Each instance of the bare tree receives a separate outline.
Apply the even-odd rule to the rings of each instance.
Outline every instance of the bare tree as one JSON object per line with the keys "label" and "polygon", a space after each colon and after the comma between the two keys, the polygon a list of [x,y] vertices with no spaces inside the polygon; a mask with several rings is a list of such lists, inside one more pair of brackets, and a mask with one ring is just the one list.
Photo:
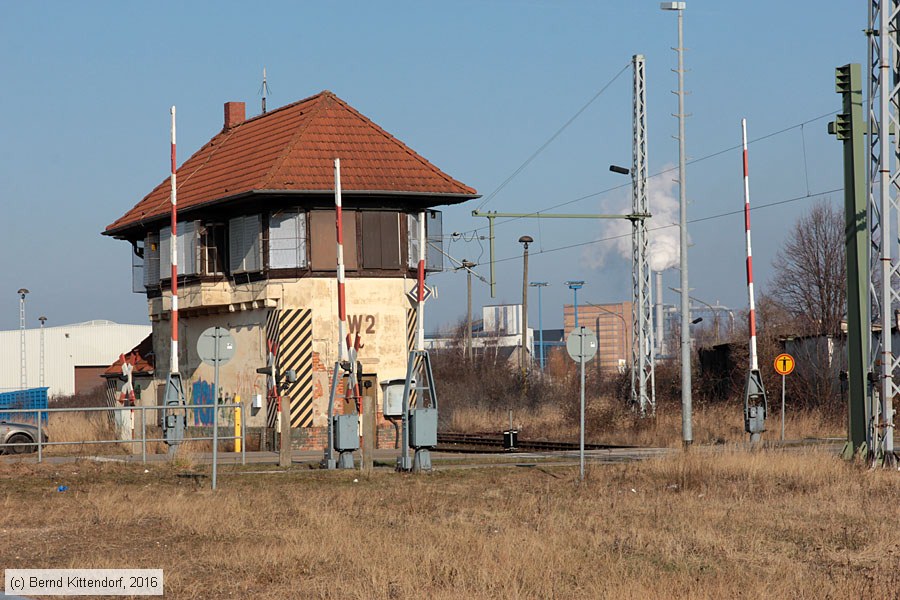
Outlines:
{"label": "bare tree", "polygon": [[797,333],[839,335],[846,304],[846,276],[844,224],[843,212],[828,201],[820,201],[813,206],[810,211],[799,218],[773,263],[776,273],[771,286],[771,296],[795,317],[804,330]]}

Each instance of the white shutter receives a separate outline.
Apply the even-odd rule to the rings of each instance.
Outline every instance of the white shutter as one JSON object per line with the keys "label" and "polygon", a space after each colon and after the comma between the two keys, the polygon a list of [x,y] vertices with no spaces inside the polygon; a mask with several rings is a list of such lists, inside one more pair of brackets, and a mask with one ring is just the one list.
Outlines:
{"label": "white shutter", "polygon": [[232,273],[243,272],[244,242],[243,217],[237,217],[229,220],[229,271]]}
{"label": "white shutter", "polygon": [[160,230],[159,238],[160,274],[161,279],[171,279],[171,227],[165,227]]}
{"label": "white shutter", "polygon": [[272,214],[269,221],[269,267],[273,269],[296,268],[306,267],[306,228],[305,213],[291,210]]}
{"label": "white shutter", "polygon": [[430,271],[443,271],[443,246],[442,223],[442,213],[439,211],[428,211],[426,214],[426,269]]}
{"label": "white shutter", "polygon": [[296,217],[297,243],[297,266],[300,268],[305,268],[308,266],[307,253],[307,227],[306,212],[299,211]]}
{"label": "white shutter", "polygon": [[246,250],[244,258],[244,267],[247,272],[256,272],[261,270],[262,266],[261,237],[261,215],[251,215],[244,218],[244,243],[246,246]]}
{"label": "white shutter", "polygon": [[418,267],[419,253],[418,230],[418,214],[408,214],[408,265],[410,269],[415,269]]}
{"label": "white shutter", "polygon": [[159,238],[158,234],[149,233],[145,238],[144,249],[144,283],[145,287],[154,287],[159,284],[160,276],[160,253]]}
{"label": "white shutter", "polygon": [[178,242],[178,267],[179,275],[192,275],[197,274],[197,264],[198,232],[197,223],[193,221],[187,222],[179,222],[177,238]]}

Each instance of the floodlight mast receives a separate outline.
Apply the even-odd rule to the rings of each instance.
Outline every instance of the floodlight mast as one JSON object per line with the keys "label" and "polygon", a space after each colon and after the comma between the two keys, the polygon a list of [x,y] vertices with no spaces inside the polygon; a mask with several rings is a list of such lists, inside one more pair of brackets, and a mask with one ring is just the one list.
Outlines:
{"label": "floodlight mast", "polygon": [[683,32],[683,12],[686,8],[686,2],[662,2],[659,7],[664,10],[676,11],[678,19],[678,45],[675,49],[678,57],[678,66],[676,71],[678,76],[678,114],[679,132],[678,136],[679,148],[679,196],[680,216],[679,220],[680,240],[681,337],[681,379],[683,444],[686,449],[693,442],[692,429],[691,355],[690,310],[687,251],[688,247],[685,168],[686,168],[684,91]]}

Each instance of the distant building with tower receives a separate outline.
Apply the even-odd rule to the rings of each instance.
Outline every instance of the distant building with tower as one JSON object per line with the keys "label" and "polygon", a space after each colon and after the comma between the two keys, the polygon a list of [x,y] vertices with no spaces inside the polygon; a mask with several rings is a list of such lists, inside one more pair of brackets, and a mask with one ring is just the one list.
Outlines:
{"label": "distant building with tower", "polygon": [[[360,333],[363,394],[379,396],[379,381],[404,377],[417,316],[408,294],[416,283],[418,213],[426,211],[427,271],[443,269],[441,213],[436,207],[461,203],[478,196],[474,189],[452,178],[328,90],[314,96],[248,119],[242,102],[225,103],[223,129],[178,168],[179,364],[188,404],[210,404],[216,394],[222,398],[262,399],[248,417],[249,427],[275,426],[276,402],[270,381],[256,370],[276,362],[281,371],[295,370],[298,381],[279,391],[290,406],[291,426],[310,433],[326,425],[326,409],[338,338],[333,160],[340,157],[348,322],[351,333]],[[141,291],[147,296],[157,380],[165,381],[170,352],[170,190],[167,178],[102,233],[130,243]],[[235,358],[220,368],[220,391],[212,390],[213,368],[201,362],[195,346],[201,333],[212,325],[229,329],[237,344]]]}

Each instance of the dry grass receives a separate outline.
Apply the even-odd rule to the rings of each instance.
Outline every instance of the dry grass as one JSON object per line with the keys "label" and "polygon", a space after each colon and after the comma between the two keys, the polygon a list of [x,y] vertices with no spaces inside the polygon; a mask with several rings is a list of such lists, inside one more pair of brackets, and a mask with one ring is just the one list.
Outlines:
{"label": "dry grass", "polygon": [[[602,397],[588,400],[586,411],[586,438],[588,442],[648,446],[675,447],[681,444],[682,430],[680,406],[661,406],[655,417],[639,418],[619,402]],[[526,439],[575,440],[579,435],[577,407],[563,410],[556,406],[544,406],[529,410],[518,410],[513,412],[513,423],[519,430],[519,438]],[[744,431],[741,406],[716,405],[695,407],[693,415],[693,432],[695,444],[739,443],[748,440]],[[785,428],[787,439],[838,437],[845,435],[845,423],[840,415],[829,416],[820,411],[791,411],[786,414]],[[455,407],[444,425],[450,432],[497,432],[508,428],[509,419],[507,410],[493,410],[468,406]],[[767,423],[769,431],[764,437],[771,440],[780,439],[780,413],[776,414],[772,413]]]}
{"label": "dry grass", "polygon": [[[444,471],[421,477],[378,472],[366,479],[353,472],[294,471],[284,474],[222,475],[218,493],[172,466],[133,467],[107,464],[42,465],[0,465],[0,529],[7,543],[0,547],[0,563],[9,568],[46,567],[163,567],[168,598],[362,598],[369,599],[446,598],[783,598],[892,597],[900,587],[900,536],[898,532],[900,480],[896,472],[867,471],[816,451],[794,454],[721,450],[639,463],[592,467],[586,484],[578,485],[570,468]],[[66,493],[55,492],[58,484],[70,486]]]}

